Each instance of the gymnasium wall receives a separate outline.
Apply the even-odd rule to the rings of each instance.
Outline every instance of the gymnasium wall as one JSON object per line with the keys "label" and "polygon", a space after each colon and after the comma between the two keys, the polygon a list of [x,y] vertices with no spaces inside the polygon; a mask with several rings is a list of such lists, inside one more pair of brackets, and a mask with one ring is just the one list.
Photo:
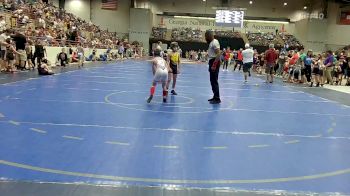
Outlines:
{"label": "gymnasium wall", "polygon": [[308,35],[307,37],[308,31],[308,20],[306,19],[298,21],[295,24],[295,32],[294,34],[303,44],[305,40],[306,42]]}
{"label": "gymnasium wall", "polygon": [[312,20],[307,19],[303,19],[295,23],[295,31],[294,35],[302,42],[307,50],[310,49],[317,53],[323,52],[325,50],[327,35],[327,20],[311,19]]}
{"label": "gymnasium wall", "polygon": [[152,14],[150,10],[148,9],[131,8],[130,11],[130,23],[129,36],[129,40],[132,44],[133,41],[137,41],[141,43],[142,43],[146,53],[148,53],[149,44],[149,40],[151,32],[151,26]]}
{"label": "gymnasium wall", "polygon": [[[101,10],[101,0],[66,0],[65,7],[66,10],[87,21],[91,21],[99,26],[103,29],[107,29],[111,31],[122,33],[128,33],[129,29],[129,22],[130,4],[130,0],[118,0],[118,10]],[[54,5],[58,6],[58,0],[53,0]]]}
{"label": "gymnasium wall", "polygon": [[[60,53],[63,47],[46,47],[47,54],[47,58],[51,63],[53,65],[55,64],[57,55]],[[91,54],[93,49],[89,48],[84,48],[84,52],[86,57],[87,57]],[[100,54],[104,54],[107,50],[108,49],[97,49],[97,51],[96,53],[98,57]],[[69,49],[68,47],[64,47],[67,54]],[[116,50],[112,50],[112,52],[116,53],[118,51]],[[76,49],[74,48],[73,48],[74,50]],[[34,51],[34,48],[33,49]]]}
{"label": "gymnasium wall", "polygon": [[350,25],[339,25],[337,24],[338,18],[340,14],[340,10],[339,5],[332,2],[331,1],[328,5],[328,12],[329,14],[327,28],[327,41],[326,45],[327,49],[335,50],[347,45],[350,45],[350,35],[349,37],[350,31]]}
{"label": "gymnasium wall", "polygon": [[91,21],[104,29],[108,29],[109,31],[121,33],[128,33],[129,31],[129,24],[130,4],[130,0],[118,0],[118,9],[116,10],[102,10],[101,7],[101,0],[91,0]]}
{"label": "gymnasium wall", "polygon": [[68,13],[72,13],[81,18],[87,21],[90,21],[90,0],[66,0],[65,3],[65,9]]}

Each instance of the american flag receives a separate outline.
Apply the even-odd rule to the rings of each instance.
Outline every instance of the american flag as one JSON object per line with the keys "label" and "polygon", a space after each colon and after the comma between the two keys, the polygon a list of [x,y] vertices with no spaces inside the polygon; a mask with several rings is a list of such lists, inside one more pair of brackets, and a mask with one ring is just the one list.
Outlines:
{"label": "american flag", "polygon": [[104,9],[113,10],[117,10],[118,6],[118,0],[102,0],[102,7],[100,8]]}

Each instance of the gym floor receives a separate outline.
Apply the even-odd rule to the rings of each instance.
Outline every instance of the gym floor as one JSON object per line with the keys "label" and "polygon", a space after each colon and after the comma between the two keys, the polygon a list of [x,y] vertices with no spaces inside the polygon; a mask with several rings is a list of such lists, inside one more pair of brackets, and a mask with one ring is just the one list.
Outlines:
{"label": "gym floor", "polygon": [[220,85],[222,105],[210,105],[207,101],[212,95],[206,64],[184,64],[177,85],[178,96],[169,96],[168,103],[163,104],[161,100],[161,85],[157,87],[156,96],[151,104],[146,103],[152,78],[150,61],[126,61],[64,72],[48,77],[32,77],[8,83],[8,76],[1,78],[0,93],[0,165],[1,189],[11,192],[16,191],[8,182],[75,184],[145,187],[200,188],[223,188],[229,190],[262,191],[273,192],[278,190],[293,193],[332,193],[350,194],[350,141],[349,122],[350,118],[349,95],[323,89],[312,92],[293,86],[287,86],[281,83],[265,84],[261,78],[251,77],[248,83],[244,85],[242,74],[237,72],[220,72]]}

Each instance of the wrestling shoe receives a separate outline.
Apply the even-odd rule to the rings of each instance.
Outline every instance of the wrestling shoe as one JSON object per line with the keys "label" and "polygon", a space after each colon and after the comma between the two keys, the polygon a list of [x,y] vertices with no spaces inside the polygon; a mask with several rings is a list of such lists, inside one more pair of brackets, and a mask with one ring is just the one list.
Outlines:
{"label": "wrestling shoe", "polygon": [[153,98],[153,96],[151,94],[150,96],[147,100],[147,103],[150,103]]}
{"label": "wrestling shoe", "polygon": [[173,95],[177,95],[177,94],[174,89],[173,91],[172,89],[171,94]]}
{"label": "wrestling shoe", "polygon": [[210,101],[210,104],[220,104],[221,102],[221,100],[219,99],[215,99],[212,101]]}

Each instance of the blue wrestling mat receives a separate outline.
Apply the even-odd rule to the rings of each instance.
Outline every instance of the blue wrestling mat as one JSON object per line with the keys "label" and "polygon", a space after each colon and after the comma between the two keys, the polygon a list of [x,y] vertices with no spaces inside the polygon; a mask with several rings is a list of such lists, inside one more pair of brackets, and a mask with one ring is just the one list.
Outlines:
{"label": "blue wrestling mat", "polygon": [[162,104],[161,86],[157,87],[156,96],[151,104],[146,103],[152,78],[150,61],[125,61],[120,63],[72,71],[53,76],[43,77],[0,85],[0,176],[2,180],[18,181],[72,183],[107,184],[143,186],[163,186],[184,187],[215,188],[219,187],[248,190],[283,190],[293,192],[332,193],[338,192],[350,195],[350,133],[349,128],[350,108],[341,104],[277,84],[265,84],[260,78],[251,78],[248,84],[243,83],[242,73],[220,72],[220,87],[222,98],[222,105],[211,105],[206,101],[212,96],[207,65],[184,64],[177,86],[178,96],[169,96],[168,103]]}

